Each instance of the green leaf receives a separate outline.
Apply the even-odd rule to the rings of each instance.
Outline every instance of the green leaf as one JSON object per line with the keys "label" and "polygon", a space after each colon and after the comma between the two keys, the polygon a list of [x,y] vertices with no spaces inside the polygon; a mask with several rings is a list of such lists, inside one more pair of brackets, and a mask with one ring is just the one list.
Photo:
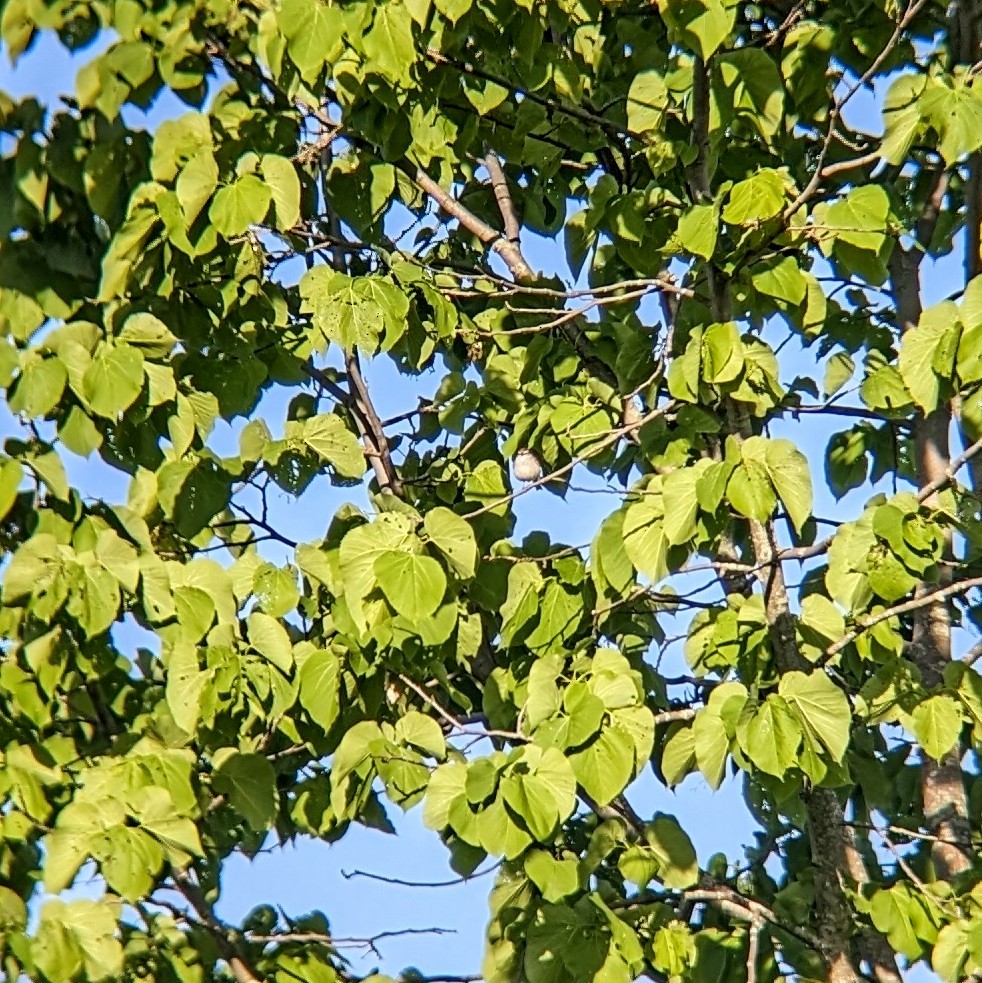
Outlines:
{"label": "green leaf", "polygon": [[386,312],[371,296],[367,296],[360,282],[322,266],[308,271],[300,282],[299,289],[304,302],[302,309],[313,314],[313,325],[327,342],[335,341],[348,351],[358,349],[368,354],[376,352],[386,321]]}
{"label": "green leaf", "polygon": [[186,224],[190,226],[198,216],[206,203],[210,200],[218,187],[219,169],[210,148],[193,156],[182,169],[177,179],[175,190],[184,214]]}
{"label": "green leaf", "polygon": [[248,618],[248,629],[250,645],[265,658],[285,674],[289,673],[293,665],[292,643],[286,630],[279,621],[265,613],[253,611]]}
{"label": "green leaf", "polygon": [[459,577],[467,580],[475,576],[478,560],[478,549],[472,525],[449,509],[442,507],[435,507],[425,514],[423,527],[427,537],[443,554]]}
{"label": "green leaf", "polygon": [[761,168],[752,177],[736,183],[730,190],[728,201],[722,211],[722,219],[728,223],[739,225],[751,225],[778,216],[784,207],[786,191],[786,179],[779,171],[769,168]]}
{"label": "green leaf", "polygon": [[598,585],[598,592],[602,593],[607,584],[619,592],[625,592],[634,581],[634,567],[624,547],[623,528],[625,509],[619,509],[602,521],[590,551],[593,578]]}
{"label": "green leaf", "polygon": [[744,347],[741,341],[737,325],[733,322],[725,322],[710,325],[702,336],[702,377],[705,381],[715,384],[724,384],[735,381],[744,369]]}
{"label": "green leaf", "polygon": [[342,477],[355,479],[363,477],[365,471],[365,460],[364,451],[354,434],[345,425],[341,417],[334,414],[322,414],[305,419],[299,427],[299,439],[324,460],[331,464]]}
{"label": "green leaf", "polygon": [[210,674],[200,669],[198,656],[194,646],[181,646],[175,648],[167,660],[166,702],[176,724],[187,734],[195,734],[199,719],[202,693]]}
{"label": "green leaf", "polygon": [[417,622],[431,616],[442,602],[447,586],[446,577],[439,563],[431,557],[394,551],[385,551],[375,560],[374,569],[380,587],[393,608],[411,622]]}
{"label": "green leaf", "polygon": [[630,739],[618,729],[608,727],[603,729],[594,741],[584,749],[571,755],[570,759],[577,781],[599,805],[606,805],[624,790],[633,775],[634,763],[634,746]]}
{"label": "green leaf", "polygon": [[416,50],[412,30],[412,17],[405,4],[399,0],[391,0],[376,7],[371,28],[362,40],[363,50],[372,71],[383,76],[395,84],[410,84],[409,70],[416,61]]}
{"label": "green leaf", "polygon": [[938,77],[931,77],[919,100],[921,112],[940,136],[938,147],[946,163],[950,166],[963,156],[973,152],[982,147],[982,88],[973,79],[970,83],[963,78],[949,81]]}
{"label": "green leaf", "polygon": [[801,727],[784,700],[771,694],[756,710],[744,713],[738,724],[736,733],[741,748],[753,764],[766,773],[780,778],[796,762],[802,737]]}
{"label": "green leaf", "polygon": [[544,850],[531,850],[525,858],[524,863],[525,872],[542,894],[545,900],[551,903],[555,903],[579,890],[578,862],[574,859],[557,860]]}
{"label": "green leaf", "polygon": [[921,955],[922,946],[914,926],[915,918],[921,914],[918,902],[911,897],[905,885],[897,885],[889,890],[877,890],[870,901],[870,917],[875,927],[887,937],[892,948],[906,957],[911,962]]}
{"label": "green leaf", "polygon": [[693,725],[693,751],[695,763],[708,784],[715,789],[719,788],[725,776],[725,768],[730,749],[730,742],[725,724],[719,714],[711,708],[704,708],[697,713]]}
{"label": "green leaf", "polygon": [[733,471],[726,488],[726,496],[731,505],[743,516],[765,523],[773,513],[777,500],[768,469],[761,463],[755,460],[745,460]]}
{"label": "green leaf", "polygon": [[682,249],[689,253],[706,259],[710,258],[715,250],[718,234],[718,218],[715,206],[710,204],[690,206],[682,215],[675,230],[675,238]]}
{"label": "green leaf", "polygon": [[339,7],[317,0],[283,0],[279,7],[277,18],[281,32],[286,38],[289,55],[305,80],[311,82],[326,63],[334,61],[342,50],[343,16]]}
{"label": "green leaf", "polygon": [[[719,122],[729,123],[731,119],[757,131],[765,142],[774,137],[785,123],[784,112],[784,86],[777,64],[763,49],[749,46],[721,53],[715,60],[716,75],[713,80],[713,99],[710,106],[710,126],[714,129]],[[737,8],[731,5],[726,14],[733,19]]]}
{"label": "green leaf", "polygon": [[433,773],[425,794],[423,814],[423,820],[427,828],[439,831],[445,829],[449,824],[449,812],[452,805],[458,800],[466,801],[465,788],[469,770],[467,765],[460,761],[452,761],[437,768]]}
{"label": "green leaf", "polygon": [[804,300],[807,289],[807,281],[794,257],[785,256],[767,260],[752,267],[750,274],[753,285],[761,293],[792,305],[798,305]]}
{"label": "green leaf", "polygon": [[809,464],[807,458],[791,441],[784,439],[772,439],[766,444],[765,465],[770,481],[785,507],[796,531],[800,533],[804,524],[811,516],[813,495]]}
{"label": "green leaf", "polygon": [[832,355],[826,367],[823,385],[823,393],[827,398],[836,394],[853,377],[855,370],[855,364],[850,355],[844,352],[837,352]]}
{"label": "green leaf", "polygon": [[952,301],[944,301],[923,312],[917,325],[909,328],[904,332],[899,354],[898,365],[903,382],[917,405],[927,412],[934,410],[938,403],[940,392],[940,380],[933,364],[934,358],[949,337],[957,344],[959,313],[957,306]]}
{"label": "green leaf", "polygon": [[890,208],[889,197],[880,185],[870,184],[854,188],[844,197],[830,204],[818,204],[814,210],[815,225],[828,227],[828,241],[837,241],[854,246],[858,249],[877,252],[885,241]]}
{"label": "green leaf", "polygon": [[655,852],[644,846],[631,845],[625,850],[618,859],[618,869],[625,879],[642,889],[646,888],[657,876],[660,868],[659,858]]}
{"label": "green leaf", "polygon": [[111,530],[106,530],[97,537],[94,552],[97,560],[107,570],[131,593],[136,593],[140,572],[137,550]]}
{"label": "green leaf", "polygon": [[670,43],[688,48],[706,62],[727,38],[734,25],[736,13],[735,6],[726,7],[720,0],[657,0],[659,11],[668,28]]}
{"label": "green leaf", "polygon": [[577,593],[568,591],[558,581],[550,580],[539,598],[538,605],[539,616],[537,625],[525,638],[525,643],[532,651],[543,652],[562,650],[566,641],[574,635],[580,623],[583,612],[582,600]]}
{"label": "green leaf", "polygon": [[663,482],[663,492],[665,516],[663,528],[665,537],[670,544],[675,545],[685,543],[694,536],[697,530],[698,503],[696,487],[700,473],[694,468],[680,468],[666,475]]}
{"label": "green leaf", "polygon": [[68,501],[70,496],[70,490],[63,462],[56,450],[51,452],[31,457],[25,461],[26,465],[42,480],[54,497],[63,501]]}
{"label": "green leaf", "polygon": [[144,381],[143,356],[138,348],[127,345],[119,345],[112,347],[103,347],[92,360],[83,377],[83,392],[89,410],[96,415],[111,419],[115,419],[134,402],[142,390]]}
{"label": "green leaf", "polygon": [[659,855],[661,867],[659,876],[666,887],[676,890],[683,890],[694,885],[699,880],[699,870],[695,851],[689,837],[674,817],[657,813],[652,822],[646,826],[643,836],[644,841]]}
{"label": "green leaf", "polygon": [[78,899],[66,903],[59,900],[48,900],[43,905],[36,937],[31,948],[33,959],[49,981],[73,979],[83,968],[87,980],[97,983],[119,978],[123,971],[123,949],[118,937],[118,907],[109,902]]}
{"label": "green leaf", "polygon": [[117,337],[119,343],[140,349],[146,358],[163,359],[170,355],[178,340],[163,321],[150,313],[140,312],[129,316],[124,323],[122,329]]}
{"label": "green leaf", "polygon": [[[301,186],[294,164],[287,158],[272,154],[266,154],[261,158],[260,169],[264,180],[271,194],[273,206],[275,227],[282,232],[291,229],[299,222]],[[316,2],[304,6],[316,9],[322,5]]]}
{"label": "green leaf", "polygon": [[673,788],[684,780],[696,767],[693,727],[680,727],[666,741],[662,751],[661,770],[668,788]]}
{"label": "green leaf", "polygon": [[100,859],[100,869],[108,884],[114,891],[127,901],[134,902],[150,893],[164,862],[164,850],[158,842],[140,830],[124,826],[116,826],[109,830],[106,836],[106,855]]}
{"label": "green leaf", "polygon": [[944,926],[939,933],[931,954],[931,967],[938,976],[947,983],[955,983],[964,977],[962,971],[966,960],[969,956],[969,935],[965,922],[955,921]]}
{"label": "green leaf", "polygon": [[927,81],[926,75],[900,75],[893,81],[883,102],[884,138],[880,147],[881,156],[895,166],[904,162],[911,148],[926,127],[919,100]]}
{"label": "green leaf", "polygon": [[521,817],[532,836],[539,841],[547,839],[558,824],[566,819],[574,810],[576,801],[576,779],[569,762],[556,748],[549,748],[544,751],[533,745],[526,745],[517,759],[522,765],[523,771],[511,771],[502,784],[505,801]]}
{"label": "green leaf", "polygon": [[378,584],[375,568],[375,560],[383,553],[389,550],[402,551],[410,548],[415,541],[413,530],[414,524],[409,517],[396,513],[383,513],[373,523],[357,526],[349,531],[342,540],[339,555],[345,600],[354,618],[359,625],[364,626],[363,600]]}
{"label": "green leaf", "polygon": [[664,125],[665,113],[669,103],[668,92],[664,79],[656,70],[648,69],[635,75],[628,90],[627,103],[627,114],[628,128],[637,133],[647,135],[660,135]]}
{"label": "green leaf", "polygon": [[221,188],[214,194],[208,213],[210,220],[218,231],[227,238],[243,235],[250,227],[261,223],[265,217],[272,200],[272,191],[256,174],[245,174],[237,179],[231,184]]}
{"label": "green leaf", "polygon": [[959,738],[963,724],[961,708],[957,700],[948,695],[937,695],[926,698],[911,711],[911,724],[914,735],[925,752],[937,761],[941,761],[955,746]]}
{"label": "green leaf", "polygon": [[438,760],[442,760],[446,754],[446,742],[439,723],[435,719],[417,711],[408,711],[397,722],[395,730],[396,740],[408,744]]}
{"label": "green leaf", "polygon": [[[434,5],[453,25],[470,10],[472,6],[472,0],[434,0]],[[425,25],[425,18],[414,17],[417,22]]]}
{"label": "green leaf", "polygon": [[654,584],[664,578],[668,571],[667,563],[668,541],[663,528],[664,518],[663,507],[651,496],[644,496],[641,500],[628,508],[624,518],[623,533],[624,549],[637,570],[649,578]]}
{"label": "green leaf", "polygon": [[0,521],[6,518],[14,504],[24,473],[23,467],[18,461],[9,458],[0,461]]}
{"label": "green leaf", "polygon": [[300,667],[298,675],[300,704],[308,713],[313,721],[325,731],[329,731],[340,714],[340,697],[341,667],[339,659],[333,652],[323,649],[316,649],[305,658]]}
{"label": "green leaf", "polygon": [[275,819],[278,809],[278,795],[275,783],[275,774],[272,764],[264,757],[258,754],[233,751],[222,762],[213,775],[212,785],[216,792],[227,795],[230,804],[256,832],[267,830]]}
{"label": "green leaf", "polygon": [[275,618],[281,618],[293,610],[297,605],[299,598],[295,572],[291,569],[280,568],[270,563],[265,563],[256,569],[253,579],[253,590],[265,614]]}
{"label": "green leaf", "polygon": [[695,852],[690,839],[674,817],[657,813],[655,819],[645,827],[641,844],[629,847],[622,855],[617,865],[623,875],[642,889],[657,876],[668,889],[684,889],[693,886],[699,880],[699,869]]}
{"label": "green leaf", "polygon": [[30,417],[44,417],[60,402],[68,377],[64,364],[57,358],[33,359],[24,367],[17,381],[16,387],[9,399],[10,411]]}
{"label": "green leaf", "polygon": [[846,694],[821,671],[806,674],[797,670],[782,675],[777,690],[803,724],[806,733],[817,739],[829,752],[835,762],[841,762],[849,745],[851,726],[851,711]]}

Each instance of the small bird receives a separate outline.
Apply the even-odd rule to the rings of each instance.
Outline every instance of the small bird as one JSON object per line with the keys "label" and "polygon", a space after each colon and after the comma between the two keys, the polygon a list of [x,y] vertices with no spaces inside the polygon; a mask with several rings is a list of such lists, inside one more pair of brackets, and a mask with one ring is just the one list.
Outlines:
{"label": "small bird", "polygon": [[637,403],[633,399],[627,398],[623,400],[622,419],[622,426],[636,429],[640,423],[643,417],[640,409]]}
{"label": "small bird", "polygon": [[623,435],[628,443],[639,444],[638,430],[643,417],[642,412],[638,405],[633,398],[624,398],[622,405],[622,412],[621,423],[624,428],[631,428]]}
{"label": "small bird", "polygon": [[525,447],[517,451],[513,459],[513,469],[515,477],[519,480],[526,483],[533,482],[542,477],[543,471],[540,460],[534,452]]}

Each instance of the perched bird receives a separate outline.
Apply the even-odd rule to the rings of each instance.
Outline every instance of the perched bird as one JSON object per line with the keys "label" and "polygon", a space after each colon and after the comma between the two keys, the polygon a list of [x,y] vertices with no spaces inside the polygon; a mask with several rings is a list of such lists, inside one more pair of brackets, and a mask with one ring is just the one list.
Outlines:
{"label": "perched bird", "polygon": [[[624,427],[637,428],[643,418],[642,413],[637,403],[632,399],[628,398],[623,401],[622,418],[622,424]],[[627,436],[633,439],[634,431]]]}
{"label": "perched bird", "polygon": [[535,453],[525,447],[516,452],[512,464],[515,477],[522,482],[533,482],[542,477],[543,471],[541,463]]}

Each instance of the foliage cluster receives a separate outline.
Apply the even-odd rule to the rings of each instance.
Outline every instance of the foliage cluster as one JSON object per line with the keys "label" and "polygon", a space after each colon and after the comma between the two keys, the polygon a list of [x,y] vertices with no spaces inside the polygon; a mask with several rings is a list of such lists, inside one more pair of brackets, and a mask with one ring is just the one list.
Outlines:
{"label": "foliage cluster", "polygon": [[[73,95],[57,108],[0,96],[0,377],[12,419],[0,468],[0,540],[5,553],[0,618],[0,956],[6,978],[45,981],[352,981],[325,916],[259,907],[239,926],[215,914],[227,858],[304,836],[334,841],[354,823],[389,829],[386,807],[419,808],[461,876],[498,861],[481,978],[493,983],[818,979],[899,983],[902,967],[923,960],[950,982],[982,972],[981,829],[982,677],[974,666],[982,620],[982,88],[979,5],[935,0],[656,0],[5,0],[0,32],[14,59],[49,31],[69,50],[112,39],[79,73]],[[635,781],[719,783],[737,773],[761,833],[747,858],[699,857],[671,810],[640,816],[629,802]],[[522,495],[566,495],[574,475],[611,491],[609,514],[575,544],[512,535]],[[293,543],[268,503],[281,490],[313,512],[330,484],[369,494],[371,508],[340,507],[315,541]],[[366,379],[382,361],[405,375],[418,405],[383,421]],[[129,483],[125,502],[71,485],[65,455],[96,457]],[[814,421],[835,424],[817,480],[860,508],[833,521],[814,516]],[[581,287],[535,274],[521,251],[528,232],[555,239]],[[922,281],[955,250],[964,253],[964,276],[942,302],[924,308]],[[146,133],[132,120],[168,90],[189,112]],[[881,94],[882,137],[863,132],[851,111],[874,83]],[[38,899],[69,888],[87,866],[106,882],[101,900]],[[681,617],[688,674],[668,677],[659,666]],[[543,476],[520,486],[508,466],[520,449],[534,452]],[[148,650],[125,644],[134,623],[155,637]]]}

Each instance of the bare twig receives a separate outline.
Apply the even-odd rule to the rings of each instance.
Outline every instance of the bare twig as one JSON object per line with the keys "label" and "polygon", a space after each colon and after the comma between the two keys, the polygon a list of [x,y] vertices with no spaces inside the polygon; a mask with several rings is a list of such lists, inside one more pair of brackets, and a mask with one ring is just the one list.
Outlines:
{"label": "bare twig", "polygon": [[495,152],[491,150],[484,159],[484,164],[489,173],[492,185],[504,225],[506,238],[511,243],[520,249],[520,226],[511,193],[501,164]]}
{"label": "bare twig", "polygon": [[966,449],[963,453],[953,459],[942,475],[922,487],[918,494],[919,501],[923,501],[953,481],[960,469],[982,451],[982,437]]}
{"label": "bare twig", "polygon": [[800,207],[811,199],[818,189],[825,174],[824,169],[825,161],[844,109],[858,91],[870,81],[887,59],[901,39],[906,28],[925,5],[928,0],[913,0],[908,6],[887,43],[867,69],[852,86],[848,88],[842,99],[834,104],[829,115],[827,132],[811,179],[802,191],[785,210],[781,218],[785,223],[797,212]]}
{"label": "bare twig", "polygon": [[[376,451],[377,457],[372,457],[371,462],[381,489],[401,498],[403,494],[403,487],[391,457],[391,449],[380,418],[375,408],[361,370],[357,353],[353,350],[346,358],[346,368],[351,383],[353,404],[358,410],[355,416],[360,425],[364,442]],[[375,467],[378,460],[380,467]]]}
{"label": "bare twig", "polygon": [[759,952],[760,937],[764,924],[760,918],[754,917],[750,923],[748,934],[748,948],[746,962],[746,983],[757,983],[757,967]]}
{"label": "bare twig", "polygon": [[835,656],[861,635],[876,625],[897,616],[924,608],[982,585],[982,576],[956,582],[936,590],[924,593],[919,596],[860,620],[856,626],[827,648],[823,656],[823,662]]}
{"label": "bare twig", "polygon": [[412,176],[415,181],[437,204],[445,212],[456,219],[486,247],[499,254],[517,280],[529,280],[534,279],[535,274],[522,255],[516,243],[510,241],[500,232],[489,225],[461,204],[448,192],[420,168]]}
{"label": "bare twig", "polygon": [[261,983],[261,979],[243,955],[236,944],[234,931],[218,919],[200,887],[191,879],[186,870],[173,871],[172,878],[177,890],[193,908],[202,924],[213,938],[223,958],[227,963],[238,983]]}
{"label": "bare twig", "polygon": [[691,720],[696,716],[697,711],[695,708],[687,707],[667,711],[663,711],[654,715],[653,721],[656,726],[662,724]]}
{"label": "bare twig", "polygon": [[446,709],[424,688],[403,673],[397,673],[398,677],[401,682],[415,693],[437,713],[448,724],[458,733],[481,737],[497,737],[516,742],[527,743],[529,739],[524,735],[516,731],[510,731],[490,729],[477,729],[468,727]]}
{"label": "bare twig", "polygon": [[982,658],[982,641],[975,643],[964,656],[962,660],[966,665],[971,666],[973,665]]}
{"label": "bare twig", "polygon": [[443,935],[456,934],[456,930],[442,927],[431,927],[427,928],[413,928],[385,931],[369,937],[340,937],[325,933],[309,932],[286,932],[262,934],[249,932],[245,936],[249,942],[261,944],[272,944],[295,943],[326,946],[332,949],[347,948],[361,948],[381,958],[377,944],[387,939],[407,936],[430,935]]}
{"label": "bare twig", "polygon": [[469,875],[441,881],[417,881],[387,876],[363,870],[341,871],[342,876],[347,880],[360,877],[391,885],[416,889],[425,888],[442,888],[460,885],[485,876],[501,867],[501,860],[482,871]]}
{"label": "bare twig", "polygon": [[796,924],[793,928],[783,924],[774,911],[759,901],[745,897],[733,889],[722,885],[702,887],[682,892],[682,896],[687,900],[712,904],[730,917],[753,924],[769,923],[802,939],[821,952],[821,944],[817,935],[804,925]]}

